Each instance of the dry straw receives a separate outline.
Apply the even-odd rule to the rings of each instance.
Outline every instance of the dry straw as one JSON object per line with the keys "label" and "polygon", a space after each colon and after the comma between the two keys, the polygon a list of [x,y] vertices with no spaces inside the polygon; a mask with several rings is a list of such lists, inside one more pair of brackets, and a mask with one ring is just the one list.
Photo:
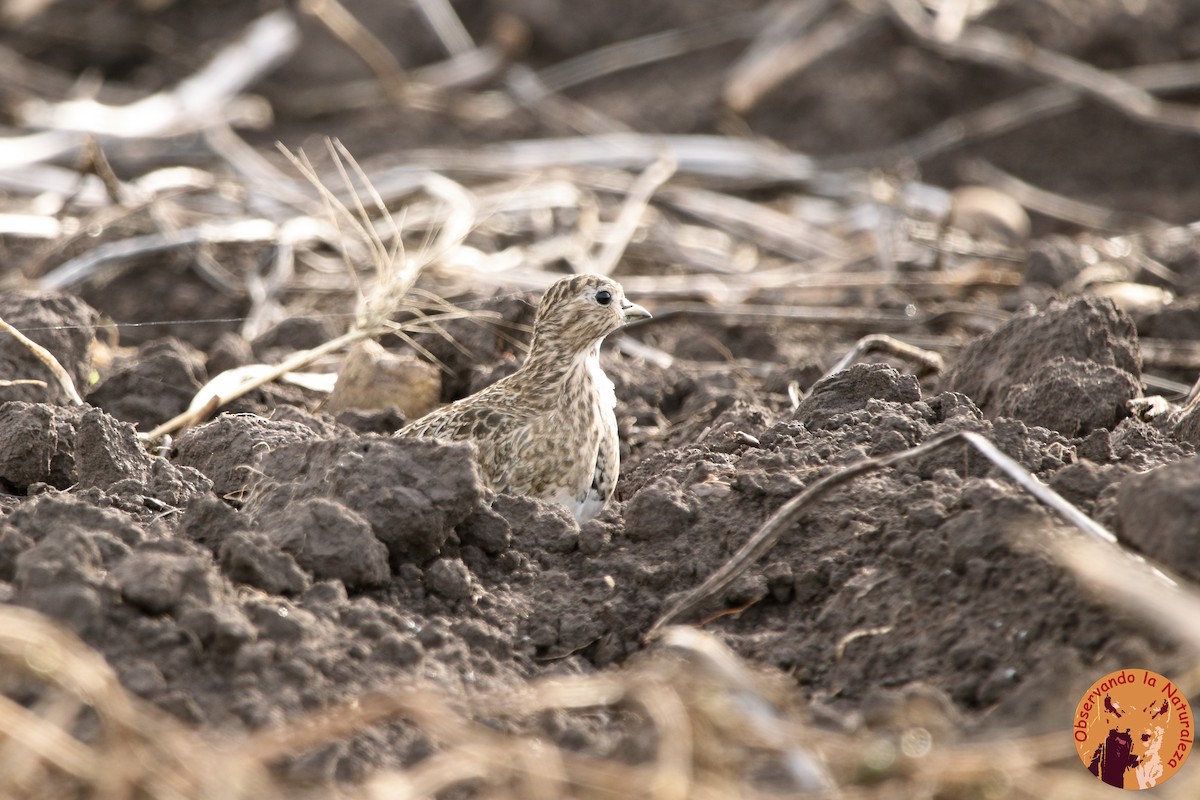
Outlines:
{"label": "dry straw", "polygon": [[[333,31],[374,72],[374,82],[310,87],[291,93],[291,114],[325,114],[387,101],[405,108],[436,108],[473,125],[528,112],[554,136],[463,150],[441,148],[403,153],[389,166],[360,167],[340,145],[331,144],[332,181],[301,155],[287,155],[304,180],[286,174],[239,138],[232,125],[265,123],[265,102],[241,93],[298,47],[301,27],[287,10],[266,14],[184,82],[124,106],[72,99],[77,76],[61,75],[61,97],[25,103],[14,112],[20,131],[0,140],[0,189],[17,203],[0,215],[0,234],[51,242],[50,255],[90,246],[43,275],[39,260],[30,273],[46,289],[67,289],[136,268],[151,254],[196,248],[195,269],[215,290],[252,300],[245,331],[265,329],[298,297],[358,292],[354,323],[331,342],[255,371],[253,381],[213,387],[193,411],[146,434],[148,440],[194,422],[237,395],[361,339],[390,331],[409,338],[465,314],[422,287],[543,289],[568,268],[616,270],[631,295],[655,303],[656,325],[682,316],[835,326],[854,333],[905,332],[938,319],[984,329],[998,322],[993,305],[975,302],[977,291],[1019,285],[1021,252],[944,236],[951,197],[937,187],[860,168],[906,166],[1065,113],[1092,97],[1141,125],[1195,132],[1197,109],[1154,96],[1200,86],[1200,67],[1191,61],[1108,72],[987,26],[982,14],[1001,2],[890,0],[787,2],[605,47],[538,71],[513,61],[523,37],[513,22],[477,45],[444,0],[418,0],[450,58],[407,73],[342,3],[313,0],[299,7]],[[646,652],[620,671],[540,682],[462,702],[429,687],[393,687],[259,734],[215,741],[130,698],[102,658],[45,618],[0,604],[0,796],[137,798],[428,797],[456,787],[480,798],[711,798],[795,796],[803,787],[824,798],[1095,797],[1098,784],[1082,770],[1066,736],[1005,731],[1002,740],[963,743],[909,731],[848,735],[810,724],[782,690],[708,636],[667,623],[701,607],[726,580],[767,552],[822,490],[945,445],[995,449],[964,434],[850,468],[810,487],[779,511],[725,569],[669,609]],[[664,136],[639,133],[561,93],[600,78],[717,45],[748,41],[725,73],[723,97],[732,110],[747,113],[784,82],[890,24],[931,52],[1041,81],[1027,92],[939,122],[916,137],[881,150],[819,161],[760,140],[725,136]],[[1196,591],[1124,552],[1097,526],[991,452],[999,467],[1077,526],[1050,552],[1079,577],[1151,624],[1171,621],[1171,632],[1191,649],[1200,648]],[[397,719],[439,745],[433,755],[409,769],[375,774],[362,786],[289,786],[272,768],[280,759]],[[1055,195],[973,162],[972,179],[1004,191],[1028,208],[1089,227],[1088,246],[1132,272],[1156,266],[1139,231],[1192,239],[1196,232]],[[611,719],[653,734],[638,761],[564,751],[537,734],[532,716],[545,710],[603,710]],[[209,169],[168,167],[116,182],[168,151],[170,137],[200,131],[214,159]],[[1147,367],[1200,368],[1200,349],[1181,343],[1143,341]],[[270,246],[275,256],[265,274],[231,275],[208,252],[257,251]],[[27,96],[45,84],[45,69],[8,54],[5,76]],[[92,135],[117,169],[82,171],[55,164],[83,150]],[[1164,797],[1200,797],[1200,769],[1187,769],[1155,794]],[[912,312],[880,313],[877,295],[899,288],[919,298]],[[150,226],[136,235],[112,239],[116,221]],[[52,358],[44,360],[73,402],[79,397]],[[631,350],[669,366],[673,356],[646,346]],[[897,350],[934,368],[936,360],[906,343]],[[1096,15],[1123,4],[1098,0],[1084,5]],[[948,350],[952,340],[926,336],[922,344]],[[1155,275],[1170,288],[1180,277],[1160,269]],[[737,368],[762,373],[772,365],[739,363]],[[426,238],[409,253],[404,237]]]}

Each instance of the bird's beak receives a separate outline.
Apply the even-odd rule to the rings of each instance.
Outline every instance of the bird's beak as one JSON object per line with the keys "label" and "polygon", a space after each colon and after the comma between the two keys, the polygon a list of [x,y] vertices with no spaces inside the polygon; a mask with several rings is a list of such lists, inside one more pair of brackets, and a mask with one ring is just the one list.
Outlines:
{"label": "bird's beak", "polygon": [[625,301],[622,307],[622,316],[623,322],[627,323],[638,320],[647,319],[652,317],[651,313],[640,305]]}

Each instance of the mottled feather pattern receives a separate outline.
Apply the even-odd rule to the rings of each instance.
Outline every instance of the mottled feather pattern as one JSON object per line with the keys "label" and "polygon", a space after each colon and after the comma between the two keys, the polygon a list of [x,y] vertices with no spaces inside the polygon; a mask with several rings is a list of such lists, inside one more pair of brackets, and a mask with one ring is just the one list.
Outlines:
{"label": "mottled feather pattern", "polygon": [[644,309],[627,301],[619,284],[603,276],[585,274],[563,278],[546,290],[539,304],[529,356],[519,370],[475,394],[434,411],[397,432],[397,436],[422,436],[475,442],[482,476],[493,491],[534,496],[563,503],[581,521],[597,515],[613,494],[619,469],[619,448],[613,387],[599,365],[599,348],[603,338],[630,321],[651,316]]}

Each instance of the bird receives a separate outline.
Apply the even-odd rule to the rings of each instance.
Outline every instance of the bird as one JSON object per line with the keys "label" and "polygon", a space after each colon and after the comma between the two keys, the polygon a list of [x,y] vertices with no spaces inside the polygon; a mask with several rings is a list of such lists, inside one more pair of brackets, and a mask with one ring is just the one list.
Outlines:
{"label": "bird", "polygon": [[471,395],[429,413],[395,432],[396,437],[420,437],[473,442],[483,481],[493,492],[530,496],[561,503],[581,523],[598,515],[614,494],[619,468],[619,447],[614,386],[599,364],[599,350],[605,337],[629,323],[652,317],[648,310],[626,299],[620,283],[597,274],[576,274],[559,279],[545,291],[538,306],[528,355],[517,371]]}

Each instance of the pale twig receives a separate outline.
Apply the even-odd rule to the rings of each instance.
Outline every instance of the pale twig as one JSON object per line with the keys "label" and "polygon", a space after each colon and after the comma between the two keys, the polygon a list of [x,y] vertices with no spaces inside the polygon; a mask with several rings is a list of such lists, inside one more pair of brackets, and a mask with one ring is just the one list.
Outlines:
{"label": "pale twig", "polygon": [[933,24],[932,29],[935,36],[939,41],[947,42],[956,40],[961,36],[967,22],[971,15],[973,0],[941,0]]}
{"label": "pale twig", "polygon": [[1094,204],[1069,198],[1029,184],[980,159],[974,159],[962,165],[960,170],[965,181],[992,186],[1009,195],[1023,207],[1041,214],[1094,229],[1117,231],[1136,229],[1164,230],[1170,226],[1166,223],[1145,215],[1117,211]]}
{"label": "pale twig", "polygon": [[881,0],[892,10],[894,18],[917,38],[949,56],[1036,75],[1071,87],[1104,102],[1130,116],[1169,128],[1190,132],[1200,131],[1200,108],[1161,101],[1144,90],[1112,73],[1060,53],[1037,46],[1026,39],[979,25],[968,26],[955,40],[940,40],[927,13],[918,0]]}
{"label": "pale twig", "polygon": [[[902,161],[924,161],[971,141],[996,136],[1046,118],[1073,110],[1081,105],[1084,96],[1073,88],[1058,84],[1042,86],[938,123],[931,128],[903,142],[877,150],[822,159],[822,166],[831,170],[890,164]],[[1148,91],[1169,91],[1190,88],[1200,85],[1200,62],[1189,61],[1139,66],[1113,72],[1115,76]]]}
{"label": "pale twig", "polygon": [[0,169],[10,169],[37,164],[78,151],[83,145],[84,138],[75,131],[50,130],[40,132],[0,138]]}
{"label": "pale twig", "polygon": [[83,166],[82,173],[95,175],[103,184],[111,202],[117,205],[125,205],[135,200],[130,191],[117,177],[101,147],[94,137],[89,135],[85,137],[83,149]]}
{"label": "pale twig", "polygon": [[196,410],[187,410],[148,432],[139,434],[140,440],[148,442],[153,441],[164,435],[194,425],[214,410],[268,383],[273,382],[288,373],[299,371],[304,367],[322,356],[352,345],[377,332],[355,329],[309,350],[297,352],[272,368],[258,372],[245,381],[229,389],[225,395],[212,394],[213,400]]}
{"label": "pale twig", "polygon": [[278,66],[299,44],[300,32],[291,14],[285,11],[275,11],[265,15],[247,27],[243,36],[225,47],[203,68],[170,90],[155,94],[124,106],[111,106],[88,99],[50,103],[40,100],[29,100],[17,107],[17,117],[24,126],[128,138],[146,138],[176,136],[204,129],[219,120],[237,124],[260,124],[269,113],[261,101],[238,97],[238,93]]}
{"label": "pale twig", "polygon": [[66,235],[72,235],[77,229],[78,220],[71,218],[61,219],[51,216],[31,214],[0,213],[0,235],[18,238],[26,238],[46,240],[54,240]]}
{"label": "pale twig", "polygon": [[[81,175],[78,171],[45,164],[30,164],[22,167],[0,168],[0,187],[17,194],[32,195],[55,195],[64,206],[69,199],[70,205],[86,208],[109,207],[107,194],[99,178],[93,175]],[[138,196],[152,198],[167,193],[192,191],[212,188],[216,182],[213,174],[189,167],[167,167],[146,174],[126,183],[134,188]]]}
{"label": "pale twig", "polygon": [[474,42],[456,12],[447,0],[416,0],[415,4],[449,55],[458,56],[471,51],[475,46]]}
{"label": "pale twig", "polygon": [[[636,133],[614,133],[605,135],[514,141],[467,151],[441,150],[417,150],[407,154],[408,163],[440,172],[460,170],[511,175],[558,167],[603,167],[625,170],[642,170],[669,150],[676,161],[678,173],[739,180],[742,184],[803,182],[818,176],[813,159],[769,142],[707,135],[663,135]],[[391,175],[412,173],[412,166],[384,172],[377,179],[384,184]]]}
{"label": "pale twig", "polygon": [[1139,346],[1145,366],[1181,370],[1196,371],[1200,370],[1200,343],[1192,341],[1181,341],[1159,338],[1139,338]]}
{"label": "pale twig", "polygon": [[608,275],[615,268],[636,231],[653,194],[674,174],[676,165],[667,151],[662,157],[646,168],[632,185],[619,214],[600,253],[595,258],[593,269],[597,274]]}
{"label": "pale twig", "polygon": [[664,189],[660,194],[661,201],[699,219],[743,237],[763,247],[790,258],[809,259],[816,255],[830,256],[839,259],[849,259],[850,251],[843,238],[808,222],[801,215],[785,213],[771,207],[732,195],[693,186],[671,186]]}
{"label": "pale twig", "polygon": [[246,205],[258,213],[279,214],[282,206],[299,209],[305,214],[312,216],[320,212],[320,208],[297,181],[277,167],[243,139],[228,124],[214,124],[204,131],[205,142],[214,153],[228,164],[241,178],[245,187],[250,190]]}
{"label": "pale twig", "polygon": [[[0,694],[0,729],[7,740],[0,749],[0,766],[11,764],[17,759],[16,748],[22,748],[47,761],[66,772],[85,781],[95,780],[101,768],[100,761],[91,750],[64,730]],[[13,767],[9,767],[0,773],[8,779],[15,779]]]}
{"label": "pale twig", "polygon": [[758,12],[734,14],[704,21],[690,27],[659,32],[610,44],[542,69],[537,74],[543,85],[551,92],[559,92],[615,73],[743,39],[762,27],[762,15]]}
{"label": "pale twig", "polygon": [[1116,537],[1036,478],[982,435],[967,431],[955,431],[906,450],[860,461],[813,482],[779,508],[747,541],[733,556],[699,586],[688,591],[668,605],[646,635],[647,640],[654,638],[662,627],[672,623],[714,598],[771,549],[805,512],[810,504],[831,490],[861,475],[921,457],[954,444],[966,444],[976,449],[1037,499],[1057,512],[1092,541],[1101,542],[1114,549],[1126,562],[1139,564],[1138,569],[1151,575],[1164,586],[1173,587],[1177,583],[1158,569],[1145,565],[1142,559],[1118,547]]}
{"label": "pale twig", "polygon": [[[97,268],[112,261],[128,259],[157,252],[202,244],[267,243],[277,241],[281,234],[281,226],[266,219],[243,219],[204,222],[199,225],[174,231],[138,236],[99,245],[64,263],[41,278],[38,285],[44,290],[61,290],[75,286],[88,279]],[[316,221],[295,226],[296,230],[306,230],[313,240],[323,239],[322,232]]]}
{"label": "pale twig", "polygon": [[1100,597],[1125,611],[1134,613],[1151,624],[1165,628],[1180,638],[1193,651],[1200,651],[1200,595],[1186,584],[1164,585],[1157,570],[1145,562],[1131,562],[1124,552],[1084,539],[1042,542],[1059,561],[1095,590]]}
{"label": "pale twig", "polygon": [[[944,360],[941,355],[933,351],[917,347],[884,334],[872,334],[859,339],[853,348],[821,377],[814,385],[846,369],[867,353],[881,351],[904,358],[919,364],[924,372],[940,373],[944,367]],[[811,386],[806,395],[813,390]]]}
{"label": "pale twig", "polygon": [[331,33],[351,50],[371,71],[389,99],[398,109],[407,106],[430,108],[428,91],[415,91],[409,78],[395,57],[376,35],[365,26],[338,0],[302,0],[300,7],[303,12],[319,20]]}
{"label": "pale twig", "polygon": [[506,88],[515,101],[537,114],[546,122],[558,128],[581,134],[597,136],[625,133],[631,130],[629,126],[584,104],[557,93],[544,84],[536,72],[524,64],[513,64],[507,72]]}
{"label": "pale twig", "polygon": [[761,97],[767,87],[776,84],[776,65],[784,51],[798,39],[818,20],[827,14],[834,5],[834,0],[814,0],[804,3],[798,3],[791,0],[776,0],[761,11],[761,23],[752,41],[741,55],[727,70],[723,92],[726,104],[736,110],[742,107],[741,98]]}
{"label": "pale twig", "polygon": [[816,3],[794,4],[794,10],[784,11],[791,17],[786,21],[795,34],[793,38],[774,41],[734,67],[727,79],[723,92],[724,103],[736,113],[745,114],[752,110],[771,90],[825,56],[863,37],[873,29],[883,17],[880,13],[864,13],[850,6],[840,8],[832,15],[814,25],[830,4],[822,0]]}
{"label": "pale twig", "polygon": [[292,282],[295,272],[295,243],[281,236],[274,246],[275,254],[265,277],[252,270],[247,272],[244,282],[251,304],[240,330],[241,335],[249,342],[266,331],[282,312],[282,306],[278,298]]}
{"label": "pale twig", "polygon": [[27,337],[0,317],[0,330],[5,331],[14,337],[48,368],[71,404],[82,405],[83,401],[76,389],[73,379],[57,359],[45,348]]}

